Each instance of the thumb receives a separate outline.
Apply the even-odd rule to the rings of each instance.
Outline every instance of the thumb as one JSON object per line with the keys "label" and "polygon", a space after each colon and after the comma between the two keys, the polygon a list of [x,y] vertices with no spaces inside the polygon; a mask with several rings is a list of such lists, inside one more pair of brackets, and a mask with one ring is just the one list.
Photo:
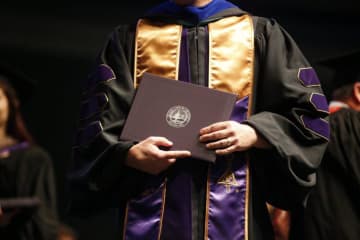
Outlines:
{"label": "thumb", "polygon": [[171,141],[164,137],[151,137],[153,141],[153,144],[157,146],[170,147],[174,144]]}

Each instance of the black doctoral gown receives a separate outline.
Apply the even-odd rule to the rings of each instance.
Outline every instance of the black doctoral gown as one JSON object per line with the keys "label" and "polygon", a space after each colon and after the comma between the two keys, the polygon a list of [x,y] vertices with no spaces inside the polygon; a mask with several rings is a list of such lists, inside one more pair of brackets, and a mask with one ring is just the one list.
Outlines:
{"label": "black doctoral gown", "polygon": [[[85,216],[103,208],[118,208],[119,217],[118,227],[124,239],[240,239],[261,240],[274,238],[265,203],[270,202],[276,206],[291,209],[303,204],[308,192],[315,183],[315,172],[326,146],[329,133],[327,119],[327,103],[316,74],[291,37],[276,21],[250,15],[233,5],[229,6],[226,2],[215,0],[212,4],[222,3],[224,7],[202,19],[192,18],[187,9],[172,10],[177,6],[161,6],[140,19],[137,25],[121,25],[113,31],[102,50],[87,84],[84,88],[80,114],[79,129],[74,146],[74,166],[70,176],[73,191],[72,198],[71,214]],[[237,153],[218,160],[215,165],[194,159],[179,160],[172,167],[158,176],[153,176],[126,166],[124,162],[129,148],[136,143],[118,139],[128,112],[138,83],[144,71],[205,86],[236,93],[239,98],[232,119],[253,126],[273,147],[269,150],[253,149],[244,153]]]}

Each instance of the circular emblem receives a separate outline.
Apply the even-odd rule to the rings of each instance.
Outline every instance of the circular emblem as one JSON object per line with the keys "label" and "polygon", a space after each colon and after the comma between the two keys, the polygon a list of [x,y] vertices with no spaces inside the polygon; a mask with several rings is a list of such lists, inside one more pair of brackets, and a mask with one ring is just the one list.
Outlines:
{"label": "circular emblem", "polygon": [[177,105],[178,106],[174,106],[169,109],[166,115],[166,120],[167,122],[171,127],[178,128],[184,127],[190,122],[191,116],[190,110],[186,107]]}

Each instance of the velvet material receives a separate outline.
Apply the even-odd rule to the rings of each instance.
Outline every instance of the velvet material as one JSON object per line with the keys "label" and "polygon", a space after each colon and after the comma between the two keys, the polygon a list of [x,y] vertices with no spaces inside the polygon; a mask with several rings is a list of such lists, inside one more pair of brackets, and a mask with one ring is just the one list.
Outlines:
{"label": "velvet material", "polygon": [[312,68],[302,68],[300,69],[299,70],[298,78],[302,83],[303,85],[307,87],[316,86],[320,85],[320,81],[314,69]]}
{"label": "velvet material", "polygon": [[213,0],[206,5],[202,7],[186,6],[180,6],[176,4],[172,1],[168,1],[150,10],[146,15],[152,16],[153,15],[166,15],[181,19],[185,19],[194,23],[200,22],[218,13],[227,9],[237,7],[231,3],[224,0]]}

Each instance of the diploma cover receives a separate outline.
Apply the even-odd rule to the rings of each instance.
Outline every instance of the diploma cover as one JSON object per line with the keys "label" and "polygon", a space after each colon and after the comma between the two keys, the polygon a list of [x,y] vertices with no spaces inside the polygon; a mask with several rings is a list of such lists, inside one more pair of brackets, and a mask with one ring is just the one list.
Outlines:
{"label": "diploma cover", "polygon": [[206,149],[205,144],[199,142],[199,133],[200,129],[216,122],[229,120],[236,100],[236,95],[185,82],[170,79],[147,73],[144,73],[134,98],[132,105],[119,139],[125,140],[140,141],[152,136],[158,136],[165,137],[174,143],[170,150],[188,150],[192,153],[192,157],[211,162],[215,162],[216,158],[215,151]]}

